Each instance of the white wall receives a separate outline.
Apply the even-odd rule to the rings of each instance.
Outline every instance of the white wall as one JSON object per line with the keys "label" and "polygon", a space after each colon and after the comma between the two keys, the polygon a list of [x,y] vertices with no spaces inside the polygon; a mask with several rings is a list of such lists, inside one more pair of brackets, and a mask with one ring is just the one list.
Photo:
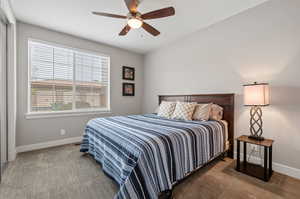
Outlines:
{"label": "white wall", "polygon": [[[17,66],[18,74],[18,88],[17,86],[18,95],[17,102],[18,106],[17,119],[17,132],[16,136],[17,146],[22,146],[68,138],[76,137],[82,135],[85,125],[90,118],[114,115],[140,114],[142,110],[142,102],[141,100],[143,92],[142,90],[143,86],[143,56],[135,53],[83,39],[62,33],[23,23],[18,23],[17,29],[18,49],[18,62]],[[93,51],[109,55],[111,58],[111,104],[112,114],[103,114],[84,116],[38,119],[25,119],[25,115],[27,111],[27,98],[28,52],[27,45],[29,37],[30,38],[42,40],[76,48]],[[135,67],[136,71],[136,78],[135,82],[136,86],[136,97],[122,97],[122,65]],[[64,137],[60,135],[60,129],[65,129],[67,133]]]}
{"label": "white wall", "polygon": [[273,0],[219,23],[181,39],[176,42],[148,54],[145,58],[144,101],[143,106],[144,112],[152,112],[158,104],[157,94],[190,94],[213,93],[236,93],[236,119],[235,136],[249,133],[249,108],[243,107],[242,96],[242,87],[243,83],[262,82],[268,82],[271,86],[271,106],[263,108],[264,136],[275,139],[274,150],[274,162],[300,169],[300,161],[299,157],[300,151],[300,77],[300,1],[292,0]]}

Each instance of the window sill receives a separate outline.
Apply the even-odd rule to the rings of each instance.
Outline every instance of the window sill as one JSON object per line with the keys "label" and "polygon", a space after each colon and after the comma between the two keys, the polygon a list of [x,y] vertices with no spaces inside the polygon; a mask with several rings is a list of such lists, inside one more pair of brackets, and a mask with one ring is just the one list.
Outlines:
{"label": "window sill", "polygon": [[112,112],[108,109],[102,109],[100,110],[95,110],[77,111],[70,111],[58,112],[36,113],[29,113],[25,114],[25,118],[28,119],[37,119],[50,118],[67,117],[85,116],[90,115],[107,114],[111,113]]}

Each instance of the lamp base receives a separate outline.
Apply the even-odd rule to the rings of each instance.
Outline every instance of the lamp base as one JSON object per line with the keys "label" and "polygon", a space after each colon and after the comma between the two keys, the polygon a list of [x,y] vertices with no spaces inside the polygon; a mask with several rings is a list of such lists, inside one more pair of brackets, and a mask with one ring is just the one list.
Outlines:
{"label": "lamp base", "polygon": [[247,137],[250,139],[253,139],[259,141],[263,141],[264,139],[264,137],[260,136],[251,136],[253,135]]}
{"label": "lamp base", "polygon": [[250,112],[250,136],[247,137],[250,139],[251,139],[259,141],[263,141],[265,139],[262,136],[263,131],[262,128],[262,123],[263,125],[262,118],[262,111],[260,106],[252,106]]}

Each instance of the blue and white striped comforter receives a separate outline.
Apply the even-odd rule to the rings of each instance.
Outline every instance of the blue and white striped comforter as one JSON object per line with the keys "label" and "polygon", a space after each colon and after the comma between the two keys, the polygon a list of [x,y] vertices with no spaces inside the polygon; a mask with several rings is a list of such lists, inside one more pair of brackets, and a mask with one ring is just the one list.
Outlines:
{"label": "blue and white striped comforter", "polygon": [[93,156],[97,161],[101,163],[104,171],[109,175],[118,183],[120,187],[119,191],[115,197],[117,199],[157,199],[160,192],[172,189],[172,184],[177,181],[185,177],[187,173],[191,172],[223,152],[225,148],[225,127],[222,122],[212,121],[184,121],[164,119],[152,114],[146,115],[122,116],[103,118],[99,118],[91,120],[87,124],[81,147],[81,152],[87,152]]}

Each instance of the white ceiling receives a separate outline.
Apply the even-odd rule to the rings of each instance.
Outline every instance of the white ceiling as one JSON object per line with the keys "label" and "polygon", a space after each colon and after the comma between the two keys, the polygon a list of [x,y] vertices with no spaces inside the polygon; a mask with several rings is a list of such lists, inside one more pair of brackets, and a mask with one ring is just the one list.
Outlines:
{"label": "white ceiling", "polygon": [[125,19],[115,19],[91,15],[92,11],[106,12],[125,15],[129,12],[128,11],[123,0],[10,0],[17,19],[21,21],[82,37],[88,39],[130,50],[141,53],[145,53],[150,51],[175,40],[232,16],[267,1],[268,0],[143,0],[139,7],[139,11],[142,13],[170,6],[174,6],[176,11],[176,15],[172,17],[147,21],[160,31],[161,35],[157,37],[153,37],[141,29],[130,31],[128,35],[124,37],[117,36],[126,23]]}

